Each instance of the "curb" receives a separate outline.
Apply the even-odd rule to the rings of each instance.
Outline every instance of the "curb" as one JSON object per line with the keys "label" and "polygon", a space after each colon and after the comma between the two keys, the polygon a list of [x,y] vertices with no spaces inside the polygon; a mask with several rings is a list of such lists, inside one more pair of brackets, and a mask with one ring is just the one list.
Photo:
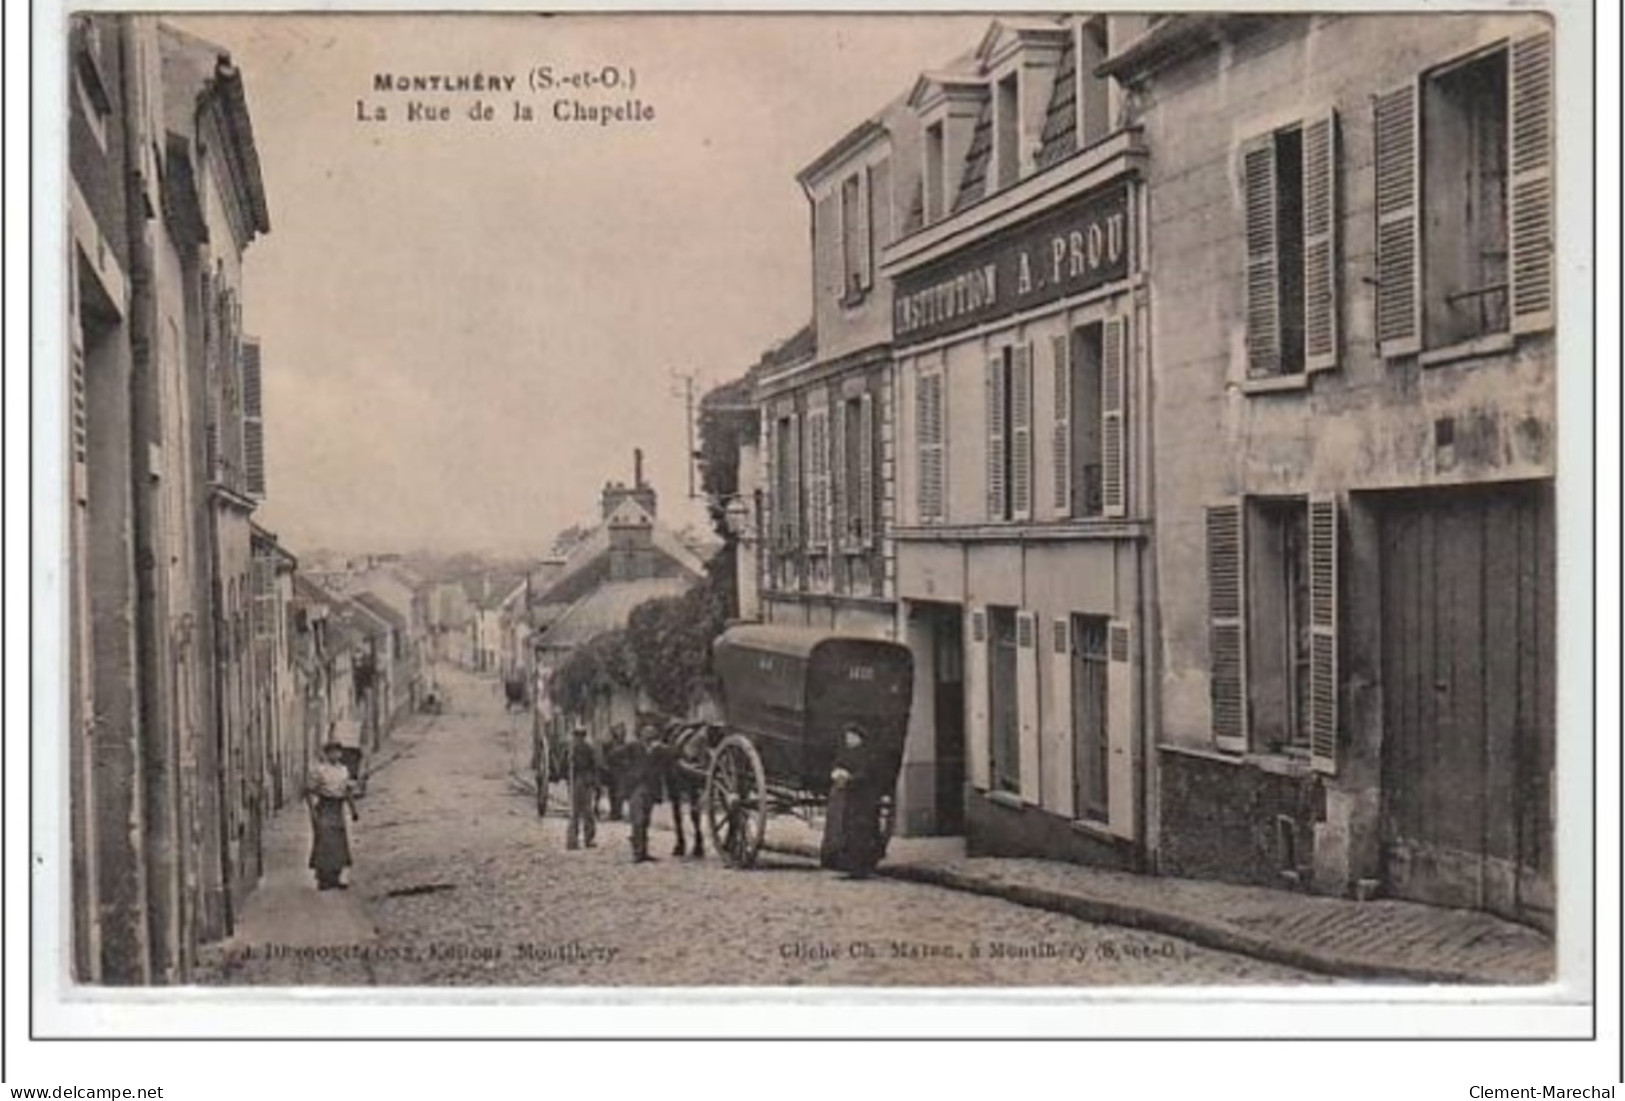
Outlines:
{"label": "curb", "polygon": [[[1225,922],[1200,919],[1183,913],[1020,884],[1008,883],[928,864],[882,864],[874,871],[877,876],[997,898],[1037,909],[1066,914],[1093,923],[1107,924],[1172,935],[1206,947],[1337,977],[1364,979],[1396,979],[1415,983],[1461,985],[1519,985],[1460,970],[1379,962],[1302,945],[1278,942]],[[762,848],[783,854],[817,858],[817,850],[811,845],[769,841]]]}

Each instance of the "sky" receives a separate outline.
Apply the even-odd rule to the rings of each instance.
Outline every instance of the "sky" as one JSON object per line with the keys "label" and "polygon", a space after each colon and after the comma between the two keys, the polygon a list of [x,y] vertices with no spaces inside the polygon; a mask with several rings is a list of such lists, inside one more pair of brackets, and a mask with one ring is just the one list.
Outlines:
{"label": "sky", "polygon": [[[689,500],[683,373],[696,376],[696,392],[736,376],[810,319],[809,206],[794,176],[855,125],[910,87],[916,76],[972,48],[990,21],[985,16],[725,15],[264,15],[178,16],[173,22],[226,48],[243,72],[272,224],[245,255],[244,327],[263,344],[269,498],[256,517],[293,549],[545,551],[558,529],[594,518],[604,482],[632,479],[632,448],[641,446],[664,521],[703,523],[703,506]],[[513,75],[513,92],[375,93],[376,75]],[[606,126],[552,119],[559,98],[614,105],[639,100],[654,120]],[[530,90],[529,74],[546,65],[561,73],[618,70],[636,89]],[[451,107],[450,121],[407,120],[409,100]],[[491,122],[466,117],[477,99],[493,109]],[[536,121],[514,121],[514,100],[531,106]],[[382,106],[388,121],[361,121]]]}

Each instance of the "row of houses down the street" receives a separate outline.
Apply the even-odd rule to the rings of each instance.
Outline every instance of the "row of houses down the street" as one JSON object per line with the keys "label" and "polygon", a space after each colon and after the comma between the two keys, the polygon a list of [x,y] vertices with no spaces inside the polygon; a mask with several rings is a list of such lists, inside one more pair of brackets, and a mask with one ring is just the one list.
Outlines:
{"label": "row of houses down the street", "polygon": [[969,53],[919,78],[800,173],[812,217],[813,323],[799,354],[755,372],[762,433],[740,480],[764,490],[744,572],[762,618],[903,639],[916,655],[916,691],[899,799],[906,833],[964,833],[972,852],[1037,856],[1342,894],[1381,894],[1490,910],[1549,927],[1553,917],[1555,452],[1553,30],[1544,15],[1069,15],[997,19]]}

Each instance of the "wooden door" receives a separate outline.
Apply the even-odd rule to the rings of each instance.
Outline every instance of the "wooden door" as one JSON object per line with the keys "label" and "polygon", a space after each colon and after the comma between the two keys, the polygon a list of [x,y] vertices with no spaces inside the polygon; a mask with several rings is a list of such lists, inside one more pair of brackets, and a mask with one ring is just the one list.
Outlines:
{"label": "wooden door", "polygon": [[1107,710],[1108,704],[1107,621],[1104,617],[1072,616],[1073,757],[1076,812],[1079,818],[1104,822],[1109,815]]}
{"label": "wooden door", "polygon": [[1552,781],[1555,734],[1555,527],[1550,483],[1519,483],[1501,486],[1409,494],[1387,501],[1382,510],[1382,631],[1385,727],[1383,786],[1384,873],[1388,889],[1399,896],[1442,905],[1483,909],[1549,926],[1553,910]]}
{"label": "wooden door", "polygon": [[936,832],[947,835],[958,835],[964,832],[965,783],[966,778],[963,616],[956,607],[933,615],[932,632],[934,652],[935,778]]}

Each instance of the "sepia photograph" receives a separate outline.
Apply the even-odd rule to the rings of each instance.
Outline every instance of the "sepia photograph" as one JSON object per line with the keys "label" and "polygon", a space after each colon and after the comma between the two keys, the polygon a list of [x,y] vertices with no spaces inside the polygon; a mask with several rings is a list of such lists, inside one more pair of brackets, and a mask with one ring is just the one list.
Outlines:
{"label": "sepia photograph", "polygon": [[[1559,642],[1565,569],[1591,569],[1558,486],[1559,413],[1559,271],[1559,13],[1498,11],[784,13],[66,12],[64,360],[38,378],[62,394],[61,726],[35,725],[36,798],[54,839],[38,875],[57,990],[89,999],[126,988],[269,989],[1502,989],[1534,996],[1558,981],[1560,942],[1590,971],[1590,778],[1558,767],[1592,755],[1591,727],[1560,723]],[[1585,345],[1562,384],[1590,387]]]}

